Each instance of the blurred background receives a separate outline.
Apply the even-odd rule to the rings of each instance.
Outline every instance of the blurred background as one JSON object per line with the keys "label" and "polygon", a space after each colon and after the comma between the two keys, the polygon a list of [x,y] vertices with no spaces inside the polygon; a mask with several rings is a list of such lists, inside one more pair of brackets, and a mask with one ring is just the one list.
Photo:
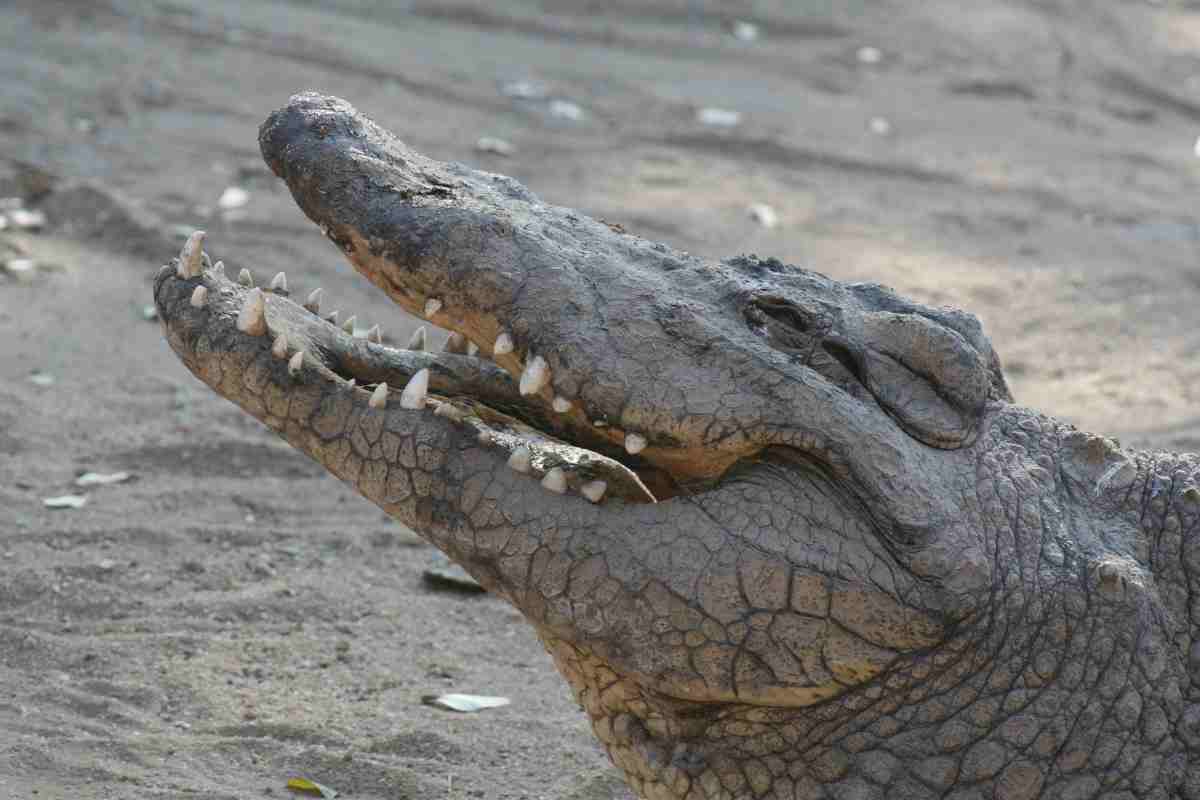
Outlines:
{"label": "blurred background", "polygon": [[[0,639],[0,789],[2,796],[107,797],[120,785],[139,797],[259,797],[296,771],[314,772],[353,797],[626,797],[535,641],[498,600],[437,592],[421,582],[421,544],[195,381],[168,352],[148,311],[150,277],[194,228],[208,230],[208,252],[263,282],[285,269],[293,294],[324,286],[325,303],[403,343],[416,325],[358,277],[300,212],[257,155],[257,125],[298,90],[341,95],[424,154],[514,176],[544,198],[703,256],[769,255],[849,281],[878,281],[925,302],[965,307],[984,319],[1018,401],[1137,446],[1200,450],[1200,226],[1200,2],[800,2],[736,0],[533,0],[432,2],[184,0],[9,0],[0,4]],[[430,688],[462,688],[514,697],[513,707],[462,719],[419,705]],[[74,481],[88,470],[130,478],[84,491]],[[85,497],[80,507],[48,508],[47,498]]]}

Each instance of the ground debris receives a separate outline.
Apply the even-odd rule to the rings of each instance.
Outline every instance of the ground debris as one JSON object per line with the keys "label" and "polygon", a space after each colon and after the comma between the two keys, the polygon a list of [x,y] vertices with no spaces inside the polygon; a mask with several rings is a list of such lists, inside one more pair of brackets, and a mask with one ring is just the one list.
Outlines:
{"label": "ground debris", "polygon": [[495,137],[483,136],[478,139],[475,145],[475,149],[480,152],[491,153],[506,157],[514,154],[515,150],[514,146],[506,140]]}
{"label": "ground debris", "polygon": [[764,228],[775,228],[778,224],[778,215],[772,206],[764,203],[757,203],[751,205],[748,209],[748,216]]}
{"label": "ground debris", "polygon": [[326,800],[332,800],[340,795],[337,791],[329,787],[306,778],[289,778],[286,787],[296,792],[301,792],[318,796]]}
{"label": "ground debris", "polygon": [[43,499],[43,505],[48,508],[61,509],[61,508],[74,509],[82,508],[86,503],[88,499],[86,495],[63,495]]}
{"label": "ground debris", "polygon": [[460,566],[452,561],[441,551],[434,550],[431,554],[428,564],[422,573],[422,578],[425,583],[436,589],[457,591],[467,593],[482,593],[486,591],[475,579]]}
{"label": "ground debris", "polygon": [[702,107],[696,113],[696,120],[702,124],[715,127],[734,127],[741,123],[741,112],[713,107]]}
{"label": "ground debris", "polygon": [[512,701],[505,697],[451,693],[442,695],[427,695],[422,697],[422,702],[427,705],[463,713],[472,713],[487,709],[508,706]]}
{"label": "ground debris", "polygon": [[75,485],[82,487],[101,485],[107,485],[125,482],[133,477],[131,473],[123,471],[112,473],[105,473],[87,472],[79,476],[75,481]]}

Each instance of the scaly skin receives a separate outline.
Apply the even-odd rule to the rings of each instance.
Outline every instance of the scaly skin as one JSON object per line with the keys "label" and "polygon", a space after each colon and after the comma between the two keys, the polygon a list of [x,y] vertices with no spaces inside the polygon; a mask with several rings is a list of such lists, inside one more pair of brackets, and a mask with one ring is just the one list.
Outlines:
{"label": "scaly skin", "polygon": [[[336,98],[298,94],[259,133],[264,156],[306,212],[362,273],[401,305],[477,342],[481,357],[405,351],[353,338],[279,294],[267,291],[263,315],[246,308],[251,291],[202,266],[198,237],[155,280],[155,298],[170,346],[196,375],[439,547],[528,617],[573,689],[612,759],[643,798],[1200,798],[1200,458],[1133,452],[1012,404],[995,355],[974,316],[920,306],[877,286],[844,285],[810,271],[749,257],[709,263],[541,202],[510,179],[425,159]],[[394,391],[428,367],[429,396]],[[541,356],[550,370],[544,386],[527,367]],[[494,352],[501,333],[513,340],[513,352]]]}

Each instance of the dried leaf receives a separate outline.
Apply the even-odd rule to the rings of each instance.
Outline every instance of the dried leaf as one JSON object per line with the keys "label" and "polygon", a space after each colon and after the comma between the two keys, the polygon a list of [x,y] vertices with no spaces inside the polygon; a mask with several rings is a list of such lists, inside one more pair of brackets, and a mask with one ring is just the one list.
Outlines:
{"label": "dried leaf", "polygon": [[128,472],[122,471],[108,474],[92,472],[88,472],[78,477],[75,482],[75,485],[82,487],[97,485],[106,485],[124,482],[130,479],[133,476]]}
{"label": "dried leaf", "polygon": [[287,782],[287,787],[293,790],[318,795],[325,800],[332,800],[338,796],[338,792],[331,788],[305,778],[290,778]]}
{"label": "dried leaf", "polygon": [[507,706],[512,702],[509,698],[496,696],[486,696],[452,693],[437,696],[429,695],[422,697],[422,702],[429,705],[463,713],[471,713],[486,709]]}
{"label": "dried leaf", "polygon": [[87,501],[87,496],[81,495],[64,495],[43,499],[43,506],[50,508],[65,508],[78,509],[83,507]]}

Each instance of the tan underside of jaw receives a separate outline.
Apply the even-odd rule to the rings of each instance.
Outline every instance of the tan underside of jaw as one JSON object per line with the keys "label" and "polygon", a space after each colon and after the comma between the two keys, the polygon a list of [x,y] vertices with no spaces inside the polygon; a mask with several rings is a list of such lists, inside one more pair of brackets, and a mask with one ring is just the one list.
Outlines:
{"label": "tan underside of jaw", "polygon": [[[595,504],[615,495],[631,502],[655,502],[655,497],[635,473],[621,463],[589,449],[562,441],[489,404],[519,406],[530,399],[484,357],[450,353],[434,354],[384,345],[378,325],[358,335],[319,316],[321,292],[315,289],[302,306],[288,299],[286,274],[277,274],[267,290],[226,280],[222,271],[204,268],[207,259],[200,249],[204,234],[198,231],[189,238],[176,264],[175,275],[182,280],[203,279],[190,293],[189,306],[199,312],[213,312],[211,321],[226,325],[231,318],[242,335],[269,340],[272,357],[287,363],[288,372],[295,381],[317,379],[331,382],[369,410],[382,411],[395,407],[416,412],[431,413],[472,430],[480,444],[497,451],[500,460],[542,482],[547,491],[575,494]],[[438,305],[430,305],[435,323],[449,321]],[[481,391],[485,396],[473,397],[470,390]]]}

